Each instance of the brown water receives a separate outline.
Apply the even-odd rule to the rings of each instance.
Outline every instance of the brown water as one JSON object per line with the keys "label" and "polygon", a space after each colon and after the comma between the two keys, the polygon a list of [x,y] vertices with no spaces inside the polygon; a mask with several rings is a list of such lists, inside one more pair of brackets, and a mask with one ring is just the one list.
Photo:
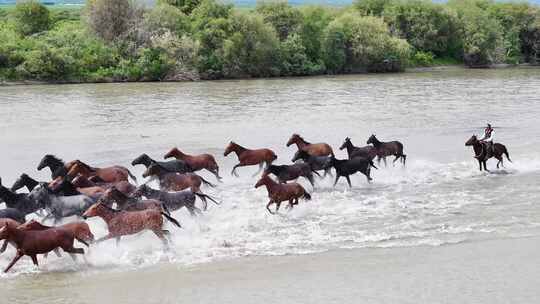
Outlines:
{"label": "brown water", "polygon": [[[174,253],[163,253],[158,241],[150,234],[128,237],[117,249],[112,242],[94,246],[88,256],[91,266],[73,264],[69,257],[52,257],[36,270],[29,259],[22,259],[9,275],[0,275],[0,292],[9,290],[11,303],[65,303],[63,288],[70,286],[70,296],[99,292],[99,287],[117,286],[125,289],[141,273],[171,268],[181,271],[190,265],[256,255],[308,254],[343,248],[431,246],[494,239],[540,235],[540,209],[537,205],[540,196],[536,189],[540,179],[540,130],[538,126],[540,86],[540,69],[457,70],[397,74],[183,83],[155,83],[24,86],[0,87],[0,174],[3,183],[11,184],[22,171],[40,180],[48,179],[48,172],[37,172],[35,168],[44,153],[53,153],[66,160],[79,158],[97,166],[120,164],[128,166],[132,159],[144,152],[159,160],[172,145],[191,153],[208,152],[215,154],[226,179],[217,189],[204,189],[224,202],[221,207],[213,206],[203,217],[191,218],[184,210],[174,213],[185,228],[180,230],[170,227],[174,234]],[[253,169],[239,169],[242,178],[231,178],[228,173],[237,160],[232,156],[224,159],[222,152],[229,139],[253,148],[270,147],[280,155],[276,163],[289,163],[295,149],[284,146],[293,131],[312,141],[327,141],[337,150],[347,135],[355,145],[363,145],[372,132],[383,140],[398,139],[404,143],[408,166],[383,168],[373,173],[374,184],[367,184],[362,176],[353,177],[354,189],[348,189],[343,180],[335,190],[329,180],[319,181],[313,193],[313,200],[279,216],[270,216],[265,211],[266,191],[254,188]],[[480,173],[465,142],[474,133],[480,133],[487,120],[496,127],[496,141],[506,144],[514,161],[493,174]],[[175,295],[175,290],[152,289],[147,291],[150,299],[169,299]],[[97,218],[88,221],[98,238],[106,233],[105,225]],[[0,266],[7,265],[14,253],[12,249],[0,256]],[[120,297],[123,302],[138,302],[136,296],[127,292]],[[92,289],[82,284],[86,280],[92,281]],[[338,151],[339,158],[345,158],[345,151]],[[140,177],[141,167],[133,169]]]}

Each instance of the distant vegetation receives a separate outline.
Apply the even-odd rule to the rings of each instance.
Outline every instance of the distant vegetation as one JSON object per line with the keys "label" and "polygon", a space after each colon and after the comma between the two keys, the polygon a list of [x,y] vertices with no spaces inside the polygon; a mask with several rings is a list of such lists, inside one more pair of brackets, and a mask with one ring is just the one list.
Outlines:
{"label": "distant vegetation", "polygon": [[0,10],[0,80],[31,80],[73,82],[182,80],[310,75],[362,72],[399,72],[411,66],[430,66],[444,64],[463,64],[473,67],[482,67],[497,63],[540,63],[540,9],[536,6],[524,3],[503,3],[484,0],[452,0],[443,5],[421,0],[357,0],[351,7],[339,8],[315,6],[292,7],[285,3],[276,2],[260,3],[253,10],[241,9],[213,0],[160,0],[154,8],[146,9],[129,0],[88,0],[84,9],[49,9],[35,1],[20,2],[13,8]]}

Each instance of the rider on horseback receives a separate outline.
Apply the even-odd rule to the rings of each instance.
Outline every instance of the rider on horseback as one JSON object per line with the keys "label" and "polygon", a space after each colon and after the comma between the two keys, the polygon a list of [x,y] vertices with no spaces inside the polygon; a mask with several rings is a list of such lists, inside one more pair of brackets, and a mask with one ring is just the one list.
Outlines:
{"label": "rider on horseback", "polygon": [[[493,151],[493,144],[494,130],[489,122],[488,124],[487,122],[487,127],[485,128],[483,137],[479,140],[481,143],[485,144],[487,151],[486,150],[487,155],[492,155]],[[474,156],[477,158],[481,157],[481,155],[476,155],[478,156]]]}

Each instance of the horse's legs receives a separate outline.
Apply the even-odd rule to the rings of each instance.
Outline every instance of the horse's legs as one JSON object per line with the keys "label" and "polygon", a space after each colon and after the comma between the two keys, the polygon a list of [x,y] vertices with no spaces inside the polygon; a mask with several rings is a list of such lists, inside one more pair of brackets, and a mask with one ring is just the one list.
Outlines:
{"label": "horse's legs", "polygon": [[497,161],[498,159],[497,166],[496,165],[497,169],[499,169],[499,165],[502,165],[503,169],[504,167],[503,160],[502,156],[496,156]]}
{"label": "horse's legs", "polygon": [[263,165],[264,165],[262,161],[260,164],[259,162],[259,167],[258,171],[254,174],[251,176],[253,177],[257,176],[263,169]]}
{"label": "horse's legs", "polygon": [[313,174],[308,174],[306,177],[309,181],[313,188],[315,187]]}
{"label": "horse's legs", "polygon": [[217,170],[220,170],[216,168],[216,169],[211,170],[209,169],[205,169],[215,175],[216,178],[220,183],[222,178],[219,175],[219,171]]}
{"label": "horse's legs", "polygon": [[269,207],[270,207],[270,206],[273,202],[273,200],[270,200],[266,206],[266,209],[270,212],[268,213],[273,214],[275,213],[271,211]]}
{"label": "horse's legs", "polygon": [[11,268],[24,254],[19,250],[18,249],[16,256],[14,258],[4,271],[4,273],[7,273]]}
{"label": "horse's legs", "polygon": [[114,239],[116,239],[116,245],[118,248],[121,238],[121,236],[118,236]]}
{"label": "horse's legs", "polygon": [[169,247],[168,241],[166,237],[165,236],[164,232],[160,229],[158,230],[152,230],[157,237],[161,240],[164,245],[164,246],[167,250]]}
{"label": "horse's legs", "polygon": [[482,167],[482,162],[479,158],[478,160],[479,166],[479,170],[482,171],[483,170]]}
{"label": "horse's legs", "polygon": [[387,163],[386,156],[384,156],[383,159],[385,166],[386,167],[387,167]]}
{"label": "horse's legs", "polygon": [[335,187],[340,177],[341,176],[336,173],[336,176],[335,181],[333,186]]}
{"label": "horse's legs", "polygon": [[487,161],[483,161],[484,170],[488,172],[490,172],[487,168]]}
{"label": "horse's legs", "polygon": [[6,252],[4,251],[7,249],[8,241],[6,240],[4,240],[4,243],[2,245],[0,249],[0,253]]}
{"label": "horse's legs", "polygon": [[282,202],[277,202],[276,205],[276,211],[274,212],[278,213],[281,203]]}
{"label": "horse's legs", "polygon": [[114,237],[112,234],[109,234],[105,236],[96,240],[95,243],[97,243],[110,239]]}
{"label": "horse's legs", "polygon": [[[60,258],[61,256],[61,252],[60,254],[59,248],[56,248],[53,250],[57,257]],[[46,255],[45,256],[46,258]]]}
{"label": "horse's legs", "polygon": [[234,176],[238,177],[238,174],[236,172],[236,168],[241,167],[241,164],[236,164],[238,165],[235,165],[231,171],[231,175]]}
{"label": "horse's legs", "polygon": [[351,189],[352,187],[349,175],[347,175],[345,176],[348,184]]}
{"label": "horse's legs", "polygon": [[406,158],[408,157],[404,154],[401,155],[403,165],[407,164],[406,163]]}
{"label": "horse's legs", "polygon": [[39,266],[38,262],[37,257],[36,255],[32,255],[31,258],[32,260],[34,265],[38,267],[39,267]]}
{"label": "horse's legs", "polygon": [[397,160],[401,158],[402,157],[398,154],[396,154],[394,159],[392,163],[393,163],[393,166]]}

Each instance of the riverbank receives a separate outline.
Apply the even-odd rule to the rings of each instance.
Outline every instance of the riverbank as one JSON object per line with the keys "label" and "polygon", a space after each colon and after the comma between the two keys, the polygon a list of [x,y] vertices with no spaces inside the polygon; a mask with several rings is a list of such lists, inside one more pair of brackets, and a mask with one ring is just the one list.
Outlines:
{"label": "riverbank", "polygon": [[0,287],[3,298],[10,303],[24,303],[31,298],[33,303],[48,303],[68,301],[72,303],[106,303],[115,298],[114,303],[246,303],[416,303],[536,303],[540,297],[540,277],[536,271],[540,261],[538,250],[540,236],[525,238],[490,240],[434,247],[415,247],[380,249],[337,250],[318,254],[264,257],[249,257],[189,267],[179,267],[164,263],[144,270],[121,272],[108,272],[96,274],[79,274],[75,273],[30,275],[3,281]]}

